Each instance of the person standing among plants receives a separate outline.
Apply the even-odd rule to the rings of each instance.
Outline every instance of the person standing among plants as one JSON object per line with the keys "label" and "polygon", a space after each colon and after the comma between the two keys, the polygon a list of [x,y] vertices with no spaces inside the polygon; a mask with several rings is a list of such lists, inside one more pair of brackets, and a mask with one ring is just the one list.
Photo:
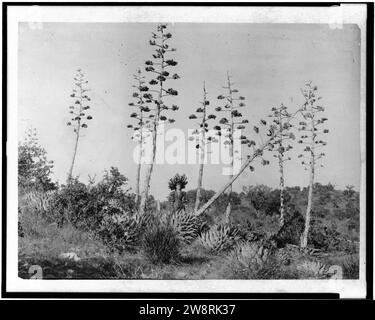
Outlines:
{"label": "person standing among plants", "polygon": [[171,211],[171,213],[173,213],[181,211],[185,211],[187,200],[185,191],[182,191],[186,186],[188,182],[185,174],[181,176],[177,173],[174,177],[169,180],[169,189],[173,191],[169,194],[169,200]]}

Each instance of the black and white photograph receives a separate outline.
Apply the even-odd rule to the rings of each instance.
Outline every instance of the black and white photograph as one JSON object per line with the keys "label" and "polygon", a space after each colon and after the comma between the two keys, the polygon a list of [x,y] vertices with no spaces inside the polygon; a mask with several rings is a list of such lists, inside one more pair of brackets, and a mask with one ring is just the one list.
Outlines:
{"label": "black and white photograph", "polygon": [[366,290],[366,5],[342,4],[336,7],[271,7],[89,6],[17,6],[8,8],[8,85],[7,289],[16,292],[295,292],[339,292],[345,297],[365,297]]}

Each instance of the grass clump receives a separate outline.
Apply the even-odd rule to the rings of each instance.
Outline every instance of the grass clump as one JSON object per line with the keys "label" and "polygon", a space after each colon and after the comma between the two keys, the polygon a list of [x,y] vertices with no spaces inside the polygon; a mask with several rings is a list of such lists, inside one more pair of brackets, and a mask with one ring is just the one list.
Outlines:
{"label": "grass clump", "polygon": [[146,232],[143,241],[143,251],[145,256],[151,263],[156,264],[167,264],[173,261],[177,261],[179,257],[179,250],[180,244],[176,233],[174,229],[169,224],[165,224],[159,223]]}

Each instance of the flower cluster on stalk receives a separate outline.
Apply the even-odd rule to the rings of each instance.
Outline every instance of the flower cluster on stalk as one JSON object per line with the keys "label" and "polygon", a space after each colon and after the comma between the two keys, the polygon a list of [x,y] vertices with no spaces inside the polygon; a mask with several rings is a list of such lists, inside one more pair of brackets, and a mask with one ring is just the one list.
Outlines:
{"label": "flower cluster on stalk", "polygon": [[[231,76],[227,72],[227,85],[222,87],[225,91],[225,93],[219,95],[217,98],[220,102],[219,106],[215,108],[215,111],[222,114],[218,122],[219,124],[213,127],[216,131],[218,136],[225,140],[223,142],[224,146],[228,146],[233,145],[234,134],[235,130],[244,130],[249,122],[247,119],[243,119],[243,115],[240,110],[246,106],[245,102],[245,97],[241,96],[238,89],[234,88],[234,84],[231,80]],[[248,146],[252,143],[245,134],[240,136],[242,146],[243,145],[248,145]]]}
{"label": "flower cluster on stalk", "polygon": [[173,104],[170,105],[165,102],[165,97],[174,96],[178,96],[178,91],[171,87],[167,88],[166,84],[171,80],[175,80],[181,78],[178,74],[173,72],[173,67],[177,65],[177,62],[168,56],[177,50],[174,48],[170,47],[169,41],[172,37],[172,34],[166,30],[168,25],[164,24],[158,24],[156,32],[152,32],[152,38],[148,43],[156,49],[152,55],[153,59],[145,61],[145,71],[153,76],[150,80],[142,86],[142,97],[146,103],[152,104],[149,109],[153,111],[148,117],[157,122],[159,121],[168,121],[170,124],[176,121],[172,118],[168,118],[162,113],[167,110],[176,111],[180,108],[177,105]]}
{"label": "flower cluster on stalk", "polygon": [[132,95],[134,102],[130,102],[128,105],[135,108],[137,110],[131,113],[130,117],[135,120],[135,124],[128,124],[127,127],[135,132],[132,137],[133,141],[135,139],[143,143],[147,132],[146,131],[148,124],[149,126],[150,120],[147,118],[151,110],[148,105],[144,96],[143,92],[148,91],[145,88],[145,82],[146,84],[145,78],[142,74],[141,70],[137,70],[137,74],[133,75],[133,77],[136,83],[133,87],[135,90]]}
{"label": "flower cluster on stalk", "polygon": [[68,126],[72,126],[74,129],[74,133],[79,134],[80,129],[88,127],[88,121],[92,119],[92,115],[88,114],[90,107],[89,103],[91,99],[88,95],[89,90],[87,87],[88,82],[85,78],[85,76],[81,69],[78,69],[74,77],[74,87],[70,96],[74,102],[69,107],[69,113],[72,118],[67,123]]}
{"label": "flower cluster on stalk", "polygon": [[198,121],[197,124],[199,128],[194,130],[189,138],[190,141],[196,141],[196,149],[200,149],[204,152],[204,146],[209,143],[219,141],[214,137],[208,134],[210,128],[209,123],[216,119],[216,114],[209,113],[208,109],[210,105],[210,102],[207,97],[207,93],[206,88],[204,83],[203,90],[203,101],[199,102],[201,106],[199,106],[194,113],[189,116],[189,119]]}
{"label": "flower cluster on stalk", "polygon": [[[301,159],[301,163],[305,168],[306,171],[311,165],[315,166],[317,161],[324,157],[325,153],[321,151],[321,148],[327,145],[327,141],[323,140],[322,136],[330,132],[328,129],[322,127],[328,119],[321,114],[326,110],[319,103],[322,98],[318,94],[318,88],[309,81],[301,91],[305,101],[299,111],[302,118],[299,123],[299,127],[298,129],[301,134],[299,139],[297,142],[303,146],[303,152],[297,156]],[[323,167],[322,163],[320,166]]]}

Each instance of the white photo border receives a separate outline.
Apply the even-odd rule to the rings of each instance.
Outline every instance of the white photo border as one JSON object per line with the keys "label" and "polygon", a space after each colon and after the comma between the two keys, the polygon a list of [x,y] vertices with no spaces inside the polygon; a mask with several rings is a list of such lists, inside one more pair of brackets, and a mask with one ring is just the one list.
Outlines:
{"label": "white photo border", "polygon": [[[343,4],[331,7],[303,7],[215,6],[189,6],[188,10],[183,6],[126,6],[97,6],[93,3],[89,6],[80,6],[60,5],[54,6],[7,6],[7,108],[8,112],[7,153],[7,206],[6,291],[10,293],[24,292],[33,293],[49,292],[60,293],[97,292],[104,293],[171,293],[175,292],[192,293],[288,293],[292,292],[307,293],[339,293],[342,298],[366,298],[366,155],[366,22],[367,6],[363,4]],[[333,28],[339,28],[348,23],[357,24],[361,31],[361,104],[361,131],[360,135],[361,145],[360,229],[360,273],[359,280],[99,280],[62,280],[34,281],[18,278],[18,226],[17,209],[18,197],[17,174],[18,141],[17,128],[17,111],[18,91],[17,87],[18,67],[18,26],[19,22],[41,23],[46,22],[89,22],[94,23],[157,22],[224,23],[315,23],[328,24]]]}

